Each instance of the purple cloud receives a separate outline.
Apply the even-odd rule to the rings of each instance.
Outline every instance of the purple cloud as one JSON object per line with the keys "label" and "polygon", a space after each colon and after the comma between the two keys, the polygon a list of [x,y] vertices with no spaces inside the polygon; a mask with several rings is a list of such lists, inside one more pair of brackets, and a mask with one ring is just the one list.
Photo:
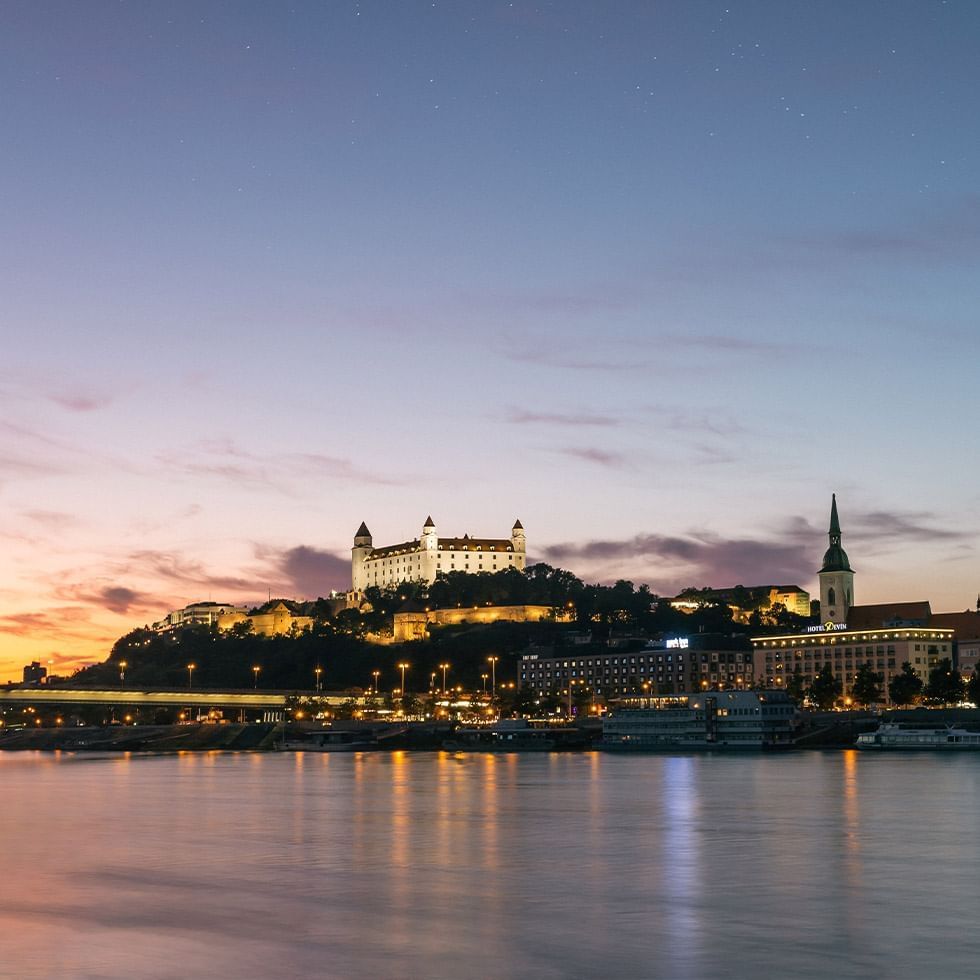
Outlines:
{"label": "purple cloud", "polygon": [[[579,562],[596,565],[639,566],[662,586],[670,582],[669,591],[691,584],[724,587],[740,583],[753,584],[793,584],[810,579],[816,571],[812,545],[743,539],[728,539],[704,533],[679,536],[643,534],[624,540],[596,540],[580,544],[560,544],[543,549],[547,560],[554,563]],[[657,562],[672,566],[687,566],[683,573],[674,570],[666,577],[653,565]]]}
{"label": "purple cloud", "polygon": [[310,597],[322,596],[334,590],[344,590],[349,587],[351,571],[350,559],[340,557],[330,552],[302,545],[287,550],[281,554],[279,561],[279,569],[299,595]]}

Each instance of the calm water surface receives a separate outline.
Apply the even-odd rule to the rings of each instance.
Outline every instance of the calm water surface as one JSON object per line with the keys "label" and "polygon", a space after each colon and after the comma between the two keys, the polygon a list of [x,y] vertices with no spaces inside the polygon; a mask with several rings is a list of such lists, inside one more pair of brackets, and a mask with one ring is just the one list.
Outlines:
{"label": "calm water surface", "polygon": [[846,752],[744,757],[553,755],[495,756],[441,754],[89,756],[0,754],[0,975],[4,977],[181,978],[231,977],[476,978],[978,977],[980,965],[980,756],[863,756]]}

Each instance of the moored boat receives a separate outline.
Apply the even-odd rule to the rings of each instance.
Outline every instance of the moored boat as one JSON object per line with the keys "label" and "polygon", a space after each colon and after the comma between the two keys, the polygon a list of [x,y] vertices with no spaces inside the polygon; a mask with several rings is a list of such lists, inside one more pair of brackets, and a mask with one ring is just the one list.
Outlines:
{"label": "moored boat", "polygon": [[349,731],[324,731],[309,733],[306,738],[290,739],[275,743],[275,749],[282,751],[326,752],[351,752],[367,750],[378,747],[375,739],[365,738],[365,733]]}
{"label": "moored boat", "polygon": [[980,751],[980,732],[972,732],[960,727],[951,725],[940,728],[921,728],[905,726],[894,722],[883,722],[876,731],[860,734],[855,742],[857,749],[870,750],[889,750]]}
{"label": "moored boat", "polygon": [[502,720],[495,725],[456,729],[451,738],[443,741],[443,748],[448,751],[461,752],[548,752],[563,749],[578,749],[587,747],[589,739],[588,734],[574,727],[534,727],[524,720]]}
{"label": "moored boat", "polygon": [[784,748],[793,746],[799,723],[799,714],[795,704],[785,691],[768,690],[764,691],[713,691],[635,699],[615,709],[603,722],[603,736],[598,748],[608,751],[689,751]]}

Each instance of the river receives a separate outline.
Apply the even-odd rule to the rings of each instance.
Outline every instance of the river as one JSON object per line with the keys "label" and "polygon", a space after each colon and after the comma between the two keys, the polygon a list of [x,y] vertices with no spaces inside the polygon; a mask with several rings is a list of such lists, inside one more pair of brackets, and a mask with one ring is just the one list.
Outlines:
{"label": "river", "polygon": [[980,975],[980,756],[862,755],[849,751],[738,756],[468,755],[399,752],[346,755],[189,754],[151,757],[0,753],[0,976],[15,978],[616,978],[965,978]]}

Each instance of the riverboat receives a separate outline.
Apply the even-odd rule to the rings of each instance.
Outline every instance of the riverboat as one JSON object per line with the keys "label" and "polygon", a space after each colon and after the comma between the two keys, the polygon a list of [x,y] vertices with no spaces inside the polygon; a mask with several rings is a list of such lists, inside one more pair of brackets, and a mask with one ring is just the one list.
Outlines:
{"label": "riverboat", "polygon": [[960,727],[950,725],[942,728],[922,728],[908,727],[898,723],[881,723],[877,731],[859,734],[856,741],[856,748],[866,750],[887,750],[980,751],[980,732],[972,732]]}
{"label": "riverboat", "polygon": [[603,721],[603,735],[598,748],[607,751],[685,751],[787,748],[794,744],[801,719],[795,703],[783,690],[760,691],[714,691],[633,699],[614,709]]}
{"label": "riverboat", "polygon": [[525,720],[502,720],[495,725],[456,729],[451,738],[443,741],[443,748],[448,751],[461,752],[547,752],[559,750],[585,748],[589,740],[589,734],[575,727],[534,727]]}
{"label": "riverboat", "polygon": [[305,738],[283,740],[274,744],[275,749],[282,751],[327,752],[354,752],[377,748],[377,739],[364,737],[370,733],[350,731],[325,731],[311,733]]}

